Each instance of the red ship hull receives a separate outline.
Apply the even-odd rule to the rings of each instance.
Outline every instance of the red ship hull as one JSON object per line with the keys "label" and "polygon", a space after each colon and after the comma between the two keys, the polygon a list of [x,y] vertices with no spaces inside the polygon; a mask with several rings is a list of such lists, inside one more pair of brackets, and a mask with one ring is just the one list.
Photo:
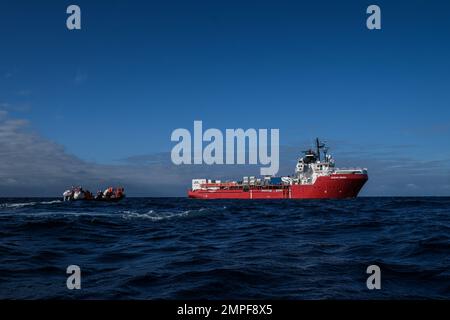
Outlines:
{"label": "red ship hull", "polygon": [[332,199],[355,198],[368,179],[367,174],[333,174],[331,175],[318,177],[314,184],[308,185],[298,185],[274,186],[241,188],[222,188],[215,190],[208,189],[204,190],[202,189],[193,191],[189,190],[188,194],[189,198],[208,199]]}

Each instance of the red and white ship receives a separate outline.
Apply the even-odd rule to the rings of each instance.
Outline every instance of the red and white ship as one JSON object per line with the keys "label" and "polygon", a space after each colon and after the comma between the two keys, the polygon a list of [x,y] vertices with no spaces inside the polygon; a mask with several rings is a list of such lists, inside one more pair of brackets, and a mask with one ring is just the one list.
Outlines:
{"label": "red and white ship", "polygon": [[298,159],[294,175],[285,177],[274,177],[266,176],[261,178],[251,177],[243,177],[243,181],[234,181],[222,182],[218,180],[200,179],[192,179],[192,188],[188,192],[189,198],[210,199],[330,199],[355,198],[368,179],[367,169],[360,168],[340,169],[335,167],[334,159],[327,153],[328,149],[325,144],[316,139],[316,151],[310,150],[304,151],[304,156]]}

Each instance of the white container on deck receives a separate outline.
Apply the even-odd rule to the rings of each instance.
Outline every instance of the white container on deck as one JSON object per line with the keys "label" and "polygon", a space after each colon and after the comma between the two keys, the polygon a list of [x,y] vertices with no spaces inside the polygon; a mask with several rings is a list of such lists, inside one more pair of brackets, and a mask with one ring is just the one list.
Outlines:
{"label": "white container on deck", "polygon": [[202,189],[202,185],[207,183],[207,179],[192,179],[192,188],[193,192],[195,190]]}

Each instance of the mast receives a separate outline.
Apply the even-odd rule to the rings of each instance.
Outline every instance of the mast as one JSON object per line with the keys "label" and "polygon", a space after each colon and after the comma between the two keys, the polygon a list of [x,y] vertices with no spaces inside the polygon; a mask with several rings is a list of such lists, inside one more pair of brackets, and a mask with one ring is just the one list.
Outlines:
{"label": "mast", "polygon": [[316,138],[316,147],[318,159],[319,161],[321,160],[320,155],[320,145],[319,140],[320,139]]}
{"label": "mast", "polygon": [[327,149],[325,143],[321,142],[320,142],[319,138],[316,138],[316,149],[318,161],[320,161],[321,160],[320,149],[324,149],[323,151],[324,153],[324,157],[326,161],[326,155],[328,148]]}

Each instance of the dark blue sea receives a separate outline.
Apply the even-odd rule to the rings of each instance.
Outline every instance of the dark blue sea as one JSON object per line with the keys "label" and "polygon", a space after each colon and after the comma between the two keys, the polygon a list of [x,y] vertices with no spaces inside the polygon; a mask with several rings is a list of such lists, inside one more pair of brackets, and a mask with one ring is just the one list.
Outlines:
{"label": "dark blue sea", "polygon": [[[338,299],[450,299],[450,198],[361,198],[350,200],[280,200],[276,201],[194,200],[179,198],[129,198],[117,204],[97,203],[65,203],[55,199],[0,199],[0,298],[17,299],[220,299]],[[69,290],[66,286],[66,267],[77,264],[81,269],[81,290]],[[377,264],[381,270],[381,290],[369,290],[366,285],[366,267]]]}

